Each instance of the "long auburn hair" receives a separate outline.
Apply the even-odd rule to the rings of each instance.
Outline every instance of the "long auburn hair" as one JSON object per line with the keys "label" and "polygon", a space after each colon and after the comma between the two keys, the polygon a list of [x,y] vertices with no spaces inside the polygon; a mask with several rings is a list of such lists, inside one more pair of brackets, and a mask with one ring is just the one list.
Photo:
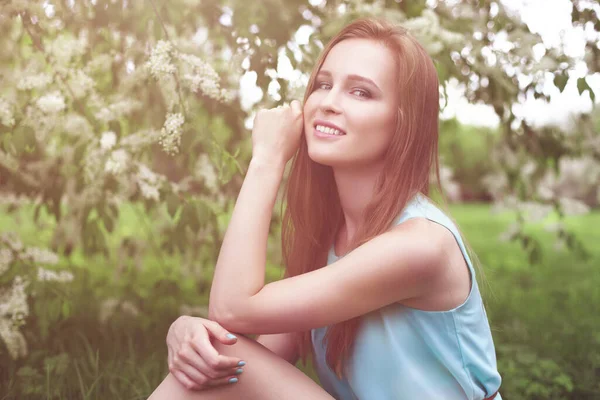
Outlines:
{"label": "long auburn hair", "polygon": [[[395,56],[398,86],[398,106],[394,136],[385,157],[383,172],[378,179],[373,199],[364,211],[361,222],[348,248],[352,250],[388,230],[394,220],[416,194],[429,195],[431,174],[440,189],[438,146],[439,82],[433,61],[421,45],[405,29],[383,20],[372,18],[364,18],[353,21],[332,38],[319,56],[308,83],[304,98],[304,104],[314,89],[316,76],[329,52],[339,42],[352,38],[370,39],[386,46]],[[326,266],[328,252],[343,221],[343,216],[332,168],[312,161],[309,156],[306,141],[302,140],[299,150],[293,159],[285,191],[287,207],[284,212],[282,227],[282,244],[283,260],[286,268],[284,277],[296,276]],[[341,379],[345,373],[343,366],[349,357],[360,326],[360,316],[331,326],[325,337],[327,347],[326,358],[328,365]],[[299,355],[305,365],[309,354],[313,356],[310,330],[298,333],[297,342]]]}

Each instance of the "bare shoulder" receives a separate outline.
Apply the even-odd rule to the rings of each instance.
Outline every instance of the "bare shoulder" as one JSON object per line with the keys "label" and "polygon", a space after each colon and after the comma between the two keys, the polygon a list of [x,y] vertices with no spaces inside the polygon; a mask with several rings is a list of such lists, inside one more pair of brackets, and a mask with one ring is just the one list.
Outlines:
{"label": "bare shoulder", "polygon": [[436,257],[443,257],[454,247],[456,247],[456,240],[452,232],[444,226],[438,223],[423,217],[414,217],[393,227],[389,232],[397,232],[399,236],[406,238],[410,238],[411,244],[419,246],[415,249],[421,252],[431,253],[430,256],[435,258]]}
{"label": "bare shoulder", "polygon": [[445,311],[455,308],[464,302],[468,296],[470,288],[470,274],[463,255],[453,234],[449,229],[440,224],[425,218],[417,217],[409,220],[394,227],[394,231],[403,232],[411,237],[411,247],[415,248],[415,255],[424,259],[424,269],[430,271],[428,290],[424,291],[420,297],[405,299],[399,303],[415,308],[430,311]]}

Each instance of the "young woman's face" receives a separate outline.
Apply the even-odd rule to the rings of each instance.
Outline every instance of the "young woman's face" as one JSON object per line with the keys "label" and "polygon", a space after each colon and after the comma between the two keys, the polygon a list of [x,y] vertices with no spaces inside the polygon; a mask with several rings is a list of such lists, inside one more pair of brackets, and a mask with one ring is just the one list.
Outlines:
{"label": "young woman's face", "polygon": [[395,119],[397,112],[397,82],[396,66],[391,51],[379,43],[368,39],[347,39],[335,45],[328,54],[317,76],[314,87],[304,106],[304,126],[309,156],[314,162],[335,167],[358,167],[376,165],[382,161],[395,130]]}

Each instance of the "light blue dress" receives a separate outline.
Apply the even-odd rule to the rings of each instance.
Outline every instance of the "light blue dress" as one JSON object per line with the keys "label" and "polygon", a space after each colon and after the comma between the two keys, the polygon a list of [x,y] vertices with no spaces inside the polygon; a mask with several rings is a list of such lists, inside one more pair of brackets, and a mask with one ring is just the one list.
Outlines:
{"label": "light blue dress", "polygon": [[[470,294],[464,303],[450,311],[422,311],[395,303],[365,315],[355,343],[353,354],[349,360],[346,379],[340,381],[326,363],[324,337],[327,327],[312,329],[311,334],[315,356],[314,365],[323,388],[337,400],[481,400],[494,394],[500,388],[501,378],[497,370],[495,350],[487,317],[477,283],[473,266],[456,226],[447,216],[424,196],[417,196],[407,206],[394,223],[398,224],[414,217],[423,217],[442,225],[453,233],[467,262],[472,278]],[[332,246],[328,258],[328,265],[338,259]],[[494,400],[502,400],[499,393]]]}

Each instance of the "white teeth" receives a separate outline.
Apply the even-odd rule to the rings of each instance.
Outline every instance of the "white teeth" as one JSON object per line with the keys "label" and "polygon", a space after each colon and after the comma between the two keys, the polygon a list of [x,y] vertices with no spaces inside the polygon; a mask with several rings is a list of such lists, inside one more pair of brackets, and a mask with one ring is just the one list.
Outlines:
{"label": "white teeth", "polygon": [[320,131],[320,132],[332,135],[346,135],[340,131],[339,130],[328,127],[323,126],[321,125],[317,125],[316,128],[316,130]]}

